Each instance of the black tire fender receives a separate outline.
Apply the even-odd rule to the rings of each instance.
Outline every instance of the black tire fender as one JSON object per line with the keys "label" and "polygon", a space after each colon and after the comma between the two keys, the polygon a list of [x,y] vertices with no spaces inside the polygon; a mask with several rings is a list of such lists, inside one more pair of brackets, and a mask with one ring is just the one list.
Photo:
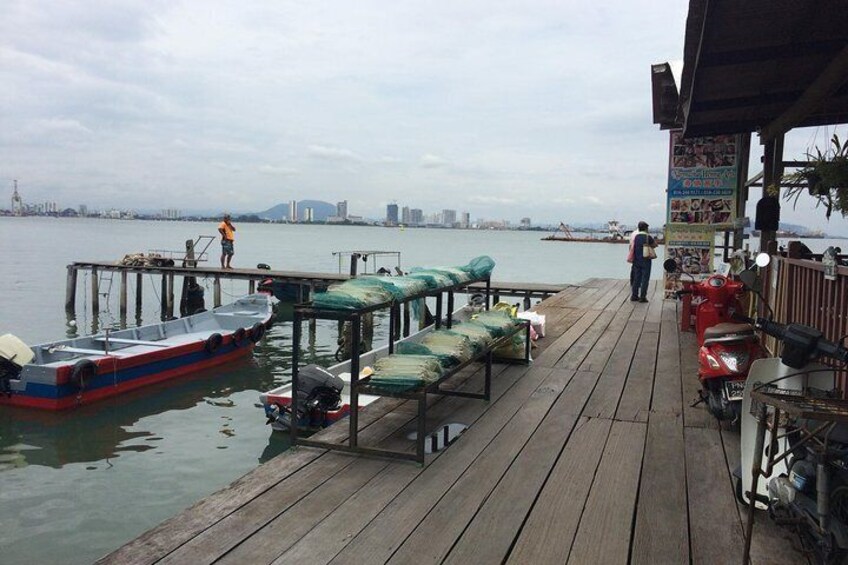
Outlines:
{"label": "black tire fender", "polygon": [[237,347],[244,345],[247,337],[247,331],[243,328],[238,328],[233,332],[232,336],[232,340],[233,344]]}
{"label": "black tire fender", "polygon": [[254,343],[258,343],[264,336],[266,332],[266,328],[264,324],[260,322],[256,322],[251,328],[250,333],[251,338]]}
{"label": "black tire fender", "polygon": [[74,364],[70,377],[70,381],[80,390],[84,390],[93,379],[97,376],[98,368],[97,364],[93,361],[89,359],[81,359]]}
{"label": "black tire fender", "polygon": [[204,346],[205,351],[210,354],[214,353],[220,348],[223,343],[223,338],[221,334],[217,333],[212,333],[206,340]]}

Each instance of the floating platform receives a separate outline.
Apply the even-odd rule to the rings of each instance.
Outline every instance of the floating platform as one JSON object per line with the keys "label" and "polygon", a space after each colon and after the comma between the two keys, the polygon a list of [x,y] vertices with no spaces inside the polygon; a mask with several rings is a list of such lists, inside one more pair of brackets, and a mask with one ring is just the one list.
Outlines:
{"label": "floating platform", "polygon": [[[627,281],[593,279],[549,298],[534,308],[547,316],[547,337],[537,343],[532,366],[495,366],[491,402],[434,396],[427,429],[448,423],[463,423],[470,428],[444,451],[429,455],[425,466],[298,447],[277,457],[101,559],[100,563],[387,563],[732,563],[742,561],[744,508],[736,503],[730,472],[738,464],[739,434],[721,428],[702,406],[689,406],[697,394],[697,349],[694,334],[680,332],[676,302],[662,302],[662,286],[652,282],[648,305],[630,302]],[[414,449],[406,434],[416,426],[416,411],[401,399],[379,399],[360,414],[361,439],[396,449]],[[763,519],[753,533],[753,564],[807,563],[782,530]],[[468,390],[480,385],[474,367],[444,384]],[[349,429],[346,422],[319,432],[322,439],[343,442]]]}

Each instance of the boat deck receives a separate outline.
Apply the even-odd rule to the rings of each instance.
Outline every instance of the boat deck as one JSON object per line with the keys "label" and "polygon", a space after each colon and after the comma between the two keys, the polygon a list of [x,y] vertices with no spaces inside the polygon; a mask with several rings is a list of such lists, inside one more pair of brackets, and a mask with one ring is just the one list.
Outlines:
{"label": "boat deck", "polygon": [[[454,445],[429,457],[426,466],[303,448],[284,453],[100,560],[104,563],[437,563],[741,563],[745,509],[736,504],[730,475],[739,458],[739,433],[720,428],[701,406],[689,406],[697,394],[695,335],[678,331],[676,303],[661,301],[661,289],[653,285],[649,304],[631,303],[626,281],[592,279],[540,303],[535,310],[547,315],[547,337],[540,341],[532,366],[497,366],[490,403],[453,397],[433,399],[430,425],[458,422],[471,426]],[[413,449],[406,431],[414,429],[415,407],[398,399],[380,399],[361,413],[361,438],[389,447]],[[756,522],[752,558],[754,563],[806,563],[805,557],[793,549],[791,534],[772,525],[764,515]],[[327,439],[340,441],[346,437],[347,421],[320,432]],[[483,380],[471,373],[455,378],[455,386],[474,390]]]}

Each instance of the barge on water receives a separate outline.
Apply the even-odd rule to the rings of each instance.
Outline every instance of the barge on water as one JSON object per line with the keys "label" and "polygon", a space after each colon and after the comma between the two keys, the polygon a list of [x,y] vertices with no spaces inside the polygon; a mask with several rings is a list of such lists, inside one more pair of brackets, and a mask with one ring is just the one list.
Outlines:
{"label": "barge on water", "polygon": [[254,346],[263,336],[272,316],[271,298],[264,294],[253,294],[238,300],[230,305],[178,319],[129,329],[58,341],[28,347],[10,334],[0,337],[0,404],[50,410],[63,410],[90,403],[151,384],[179,377],[195,371],[224,363],[251,353]]}

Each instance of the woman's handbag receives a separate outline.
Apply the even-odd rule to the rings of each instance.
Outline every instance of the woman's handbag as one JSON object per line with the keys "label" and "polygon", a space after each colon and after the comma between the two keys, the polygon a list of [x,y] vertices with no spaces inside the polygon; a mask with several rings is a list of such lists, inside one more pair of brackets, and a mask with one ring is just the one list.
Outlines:
{"label": "woman's handbag", "polygon": [[655,250],[653,238],[649,237],[647,243],[643,245],[643,258],[648,259],[656,259],[657,255]]}

